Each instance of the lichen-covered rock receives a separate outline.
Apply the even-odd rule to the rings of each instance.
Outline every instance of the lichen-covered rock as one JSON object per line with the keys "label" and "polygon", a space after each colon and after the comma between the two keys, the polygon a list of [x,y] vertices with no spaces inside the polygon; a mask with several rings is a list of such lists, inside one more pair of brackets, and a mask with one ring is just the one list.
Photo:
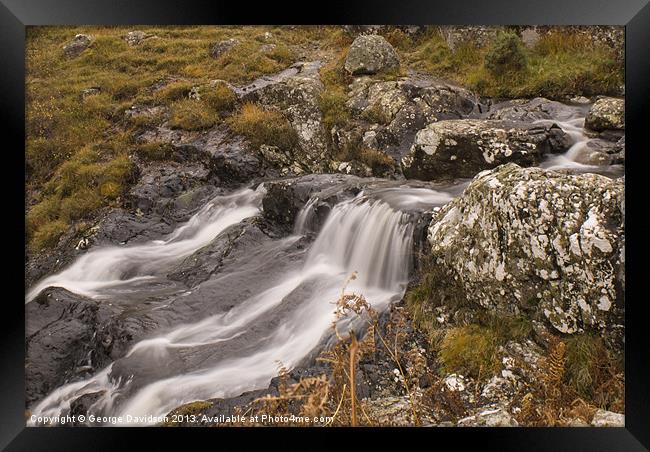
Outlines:
{"label": "lichen-covered rock", "polygon": [[570,334],[591,330],[601,333],[612,343],[621,344],[623,331],[624,182],[593,174],[570,175],[534,168],[524,169],[514,164],[506,164],[494,170],[481,172],[459,197],[434,214],[428,233],[431,255],[433,280],[439,281],[436,291],[442,299],[464,304],[473,304],[501,314],[515,314],[525,312],[536,320],[544,319],[558,332]]}
{"label": "lichen-covered rock", "polygon": [[625,104],[624,99],[605,97],[596,101],[592,106],[585,119],[585,127],[598,132],[609,130],[625,130]]}
{"label": "lichen-covered rock", "polygon": [[78,56],[90,46],[93,40],[92,36],[83,34],[78,34],[62,48],[66,56],[73,58]]}
{"label": "lichen-covered rock", "polygon": [[418,132],[409,152],[401,160],[403,171],[406,177],[427,180],[462,177],[471,177],[483,170],[493,168],[503,163],[512,162],[525,166],[537,165],[545,154],[560,152],[567,149],[570,143],[568,135],[556,125],[543,125],[509,121],[465,119],[459,120],[434,122]]}
{"label": "lichen-covered rock", "polygon": [[457,425],[460,427],[516,427],[519,425],[512,415],[507,410],[506,406],[487,406],[477,410],[476,414],[466,417],[458,421]]}
{"label": "lichen-covered rock", "polygon": [[369,77],[359,77],[352,83],[346,104],[354,118],[342,127],[332,131],[332,142],[336,150],[343,151],[353,138],[359,137],[365,147],[382,151],[397,159],[407,153],[417,132],[429,123],[446,119],[477,118],[481,115],[482,107],[477,96],[468,90],[428,77],[417,75],[410,75],[394,81],[373,80]]}
{"label": "lichen-covered rock", "polygon": [[400,64],[400,60],[395,50],[385,38],[379,35],[360,35],[354,41],[350,47],[344,66],[347,71],[352,75],[373,74],[382,72],[399,70]]}
{"label": "lichen-covered rock", "polygon": [[625,415],[601,409],[599,409],[594,415],[592,420],[591,425],[595,427],[625,427]]}
{"label": "lichen-covered rock", "polygon": [[298,139],[298,147],[290,158],[292,162],[307,172],[322,172],[327,168],[328,152],[326,131],[322,123],[322,115],[319,105],[319,101],[323,86],[319,74],[320,62],[310,62],[296,64],[276,75],[263,77],[243,88],[236,90],[244,102],[253,102],[267,107],[281,110],[287,118],[296,132]]}
{"label": "lichen-covered rock", "polygon": [[218,58],[235,47],[239,44],[239,40],[234,38],[224,40],[217,43],[210,49],[210,56],[214,58]]}
{"label": "lichen-covered rock", "polygon": [[155,37],[143,31],[139,30],[135,30],[127,33],[124,37],[124,39],[129,45],[134,46],[141,44],[145,39]]}

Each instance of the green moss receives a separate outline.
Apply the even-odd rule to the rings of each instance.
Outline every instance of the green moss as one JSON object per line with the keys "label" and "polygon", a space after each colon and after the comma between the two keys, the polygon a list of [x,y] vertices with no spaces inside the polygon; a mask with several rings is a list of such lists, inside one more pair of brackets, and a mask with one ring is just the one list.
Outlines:
{"label": "green moss", "polygon": [[286,118],[279,112],[272,110],[265,110],[254,104],[249,103],[244,105],[240,111],[228,119],[228,123],[233,132],[246,137],[254,148],[258,148],[263,144],[274,146],[286,151],[292,150],[298,144],[298,138],[296,133]]}
{"label": "green moss", "polygon": [[35,251],[48,247],[55,246],[63,233],[66,231],[68,226],[66,222],[61,220],[54,220],[43,225],[37,230],[33,234],[30,241],[30,248]]}

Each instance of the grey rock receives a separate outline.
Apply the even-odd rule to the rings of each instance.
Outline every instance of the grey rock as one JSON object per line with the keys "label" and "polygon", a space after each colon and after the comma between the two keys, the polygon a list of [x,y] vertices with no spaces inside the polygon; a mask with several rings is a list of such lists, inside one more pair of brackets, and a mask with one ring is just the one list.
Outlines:
{"label": "grey rock", "polygon": [[67,57],[74,58],[78,56],[88,48],[91,44],[93,40],[93,36],[82,34],[77,34],[74,38],[63,47],[64,52]]}
{"label": "grey rock", "polygon": [[145,40],[154,37],[154,36],[140,30],[134,30],[136,31],[131,31],[127,33],[124,37],[124,39],[129,45],[133,46],[141,44]]}
{"label": "grey rock", "polygon": [[625,182],[593,174],[569,175],[537,168],[522,168],[512,163],[478,174],[462,195],[434,214],[428,233],[434,280],[440,281],[438,292],[443,299],[455,300],[461,305],[474,304],[503,315],[526,313],[536,319],[545,319],[558,333],[571,334],[592,330],[602,335],[610,344],[622,344],[624,291],[621,253],[624,237],[624,219],[622,210]]}
{"label": "grey rock", "polygon": [[624,99],[612,98],[608,97],[604,97],[599,99],[594,103],[589,111],[585,120],[585,127],[598,132],[609,130],[616,130],[620,131],[625,130],[625,103]]}
{"label": "grey rock", "polygon": [[570,120],[575,113],[576,109],[556,101],[552,101],[545,98],[538,97],[531,100],[523,99],[516,99],[492,105],[489,110],[485,115],[485,119],[493,119],[530,122],[540,120]]}
{"label": "grey rock", "polygon": [[210,56],[214,58],[218,58],[220,57],[241,43],[237,39],[233,38],[229,38],[231,39],[224,40],[217,43],[210,49]]}
{"label": "grey rock", "polygon": [[361,35],[356,38],[350,47],[344,66],[347,71],[352,75],[373,74],[382,72],[399,70],[400,65],[400,61],[396,52],[386,39],[379,35]]}
{"label": "grey rock", "polygon": [[567,149],[570,143],[568,135],[554,124],[546,125],[509,121],[466,119],[462,120],[434,122],[418,132],[409,152],[401,160],[402,168],[406,177],[424,180],[430,180],[461,177],[472,177],[480,171],[493,168],[507,162],[514,162],[527,167],[540,163],[544,154],[561,152]]}
{"label": "grey rock", "polygon": [[517,427],[518,423],[514,418],[507,410],[505,406],[487,406],[477,410],[476,414],[466,417],[458,421],[457,426],[462,427]]}
{"label": "grey rock", "polygon": [[617,413],[600,409],[595,413],[590,425],[597,427],[625,427],[625,418],[624,414]]}
{"label": "grey rock", "polygon": [[298,143],[297,148],[292,150],[292,155],[288,158],[292,163],[283,173],[322,172],[326,169],[329,155],[327,144],[327,134],[322,122],[322,115],[319,105],[319,101],[323,86],[319,76],[320,61],[304,63],[298,63],[278,74],[263,77],[236,91],[244,102],[253,102],[267,107],[279,110],[286,116],[297,135]]}

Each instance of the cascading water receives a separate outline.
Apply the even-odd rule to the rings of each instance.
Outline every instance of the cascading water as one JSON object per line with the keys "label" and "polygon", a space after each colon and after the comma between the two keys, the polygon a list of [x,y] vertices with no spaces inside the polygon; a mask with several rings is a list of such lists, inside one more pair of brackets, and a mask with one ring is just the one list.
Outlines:
{"label": "cascading water", "polygon": [[[181,404],[196,400],[240,395],[244,391],[266,387],[278,371],[279,363],[288,368],[294,367],[330,335],[336,301],[347,278],[354,272],[359,276],[348,285],[347,290],[362,294],[376,310],[382,311],[391,303],[402,298],[408,281],[413,234],[411,213],[445,204],[452,199],[452,194],[419,188],[400,187],[378,189],[337,204],[330,213],[302,263],[276,276],[272,282],[227,311],[175,327],[165,333],[136,343],[126,355],[89,379],[62,386],[54,391],[31,410],[35,416],[55,416],[69,412],[71,403],[84,394],[101,393],[88,412],[104,416],[162,416]],[[80,268],[87,268],[93,276],[82,288],[85,293],[97,294],[97,287],[106,287],[95,275],[106,275],[112,283],[119,276],[114,273],[87,267],[105,266],[99,258],[87,259],[82,264],[78,262],[43,286],[57,282],[75,291],[80,284],[69,282]],[[193,228],[192,237],[214,235],[215,228],[212,222],[207,223],[212,233],[203,233],[205,215],[198,214],[163,243],[171,243]],[[302,237],[296,234],[277,241],[278,250],[290,247]],[[110,249],[117,261],[134,255],[133,248]],[[242,219],[255,213],[252,209],[241,211],[234,208]],[[309,202],[301,214],[305,218],[313,204]],[[183,247],[185,254],[190,253],[190,247]],[[213,284],[220,285],[217,277]]]}
{"label": "cascading water", "polygon": [[93,249],[79,258],[70,266],[61,272],[46,278],[31,288],[26,297],[26,302],[33,300],[44,288],[53,286],[62,287],[79,294],[95,298],[100,298],[122,287],[132,286],[137,282],[154,280],[156,275],[163,274],[170,264],[181,260],[207,244],[226,228],[258,213],[260,209],[263,187],[256,191],[246,189],[227,196],[218,196],[208,203],[186,223],[177,229],[164,240],[151,241],[140,245],[121,247],[115,246]]}

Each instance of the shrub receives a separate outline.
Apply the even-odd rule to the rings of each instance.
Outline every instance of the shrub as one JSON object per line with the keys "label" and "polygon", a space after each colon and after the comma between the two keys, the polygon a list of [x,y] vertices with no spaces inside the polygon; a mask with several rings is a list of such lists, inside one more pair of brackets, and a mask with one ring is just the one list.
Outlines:
{"label": "shrub", "polygon": [[376,175],[390,170],[395,164],[393,158],[383,152],[374,149],[366,148],[362,148],[359,154],[359,160],[371,168]]}
{"label": "shrub", "polygon": [[218,119],[216,113],[206,105],[203,101],[197,100],[184,99],[176,102],[172,105],[171,117],[168,123],[172,129],[180,129],[192,131],[206,129],[215,125]]}
{"label": "shrub", "polygon": [[154,96],[157,101],[162,102],[170,102],[177,101],[188,98],[188,96],[194,85],[192,83],[184,81],[176,81],[168,84],[156,91]]}
{"label": "shrub", "polygon": [[258,148],[263,144],[274,146],[287,151],[292,149],[298,144],[298,138],[296,133],[286,118],[279,112],[272,110],[265,110],[254,104],[246,103],[239,112],[228,119],[228,123],[233,132],[246,137],[250,142],[253,147]]}
{"label": "shrub", "polygon": [[46,247],[51,247],[56,245],[60,237],[67,229],[67,223],[61,220],[55,220],[45,224],[33,233],[30,243],[30,247],[33,251],[37,251]]}
{"label": "shrub", "polygon": [[527,59],[524,46],[521,40],[517,34],[509,32],[499,34],[485,56],[485,67],[495,76],[502,76],[510,72],[516,72],[525,68],[527,64]]}

